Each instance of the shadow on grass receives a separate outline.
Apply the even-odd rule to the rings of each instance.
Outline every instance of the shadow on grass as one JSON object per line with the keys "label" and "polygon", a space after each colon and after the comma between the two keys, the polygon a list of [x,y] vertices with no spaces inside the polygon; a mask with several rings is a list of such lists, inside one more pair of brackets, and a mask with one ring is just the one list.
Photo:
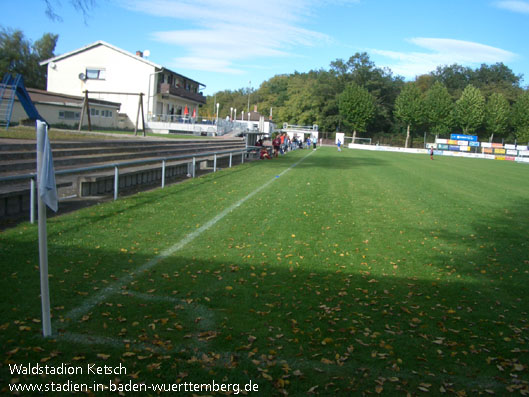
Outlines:
{"label": "shadow on grass", "polygon": [[[317,252],[307,251],[306,260],[294,257],[266,264],[253,251],[235,250],[220,261],[207,253],[196,256],[171,256],[155,266],[137,271],[153,257],[140,252],[115,252],[75,245],[50,244],[50,286],[55,337],[47,340],[40,338],[40,293],[34,241],[11,235],[1,240],[2,277],[1,283],[3,355],[9,363],[45,362],[49,365],[94,363],[117,366],[121,363],[129,370],[120,382],[162,382],[220,380],[243,383],[253,380],[264,394],[281,394],[284,389],[291,395],[351,393],[384,391],[388,393],[448,390],[455,392],[463,390],[468,394],[483,393],[488,389],[501,394],[507,386],[527,390],[527,367],[528,319],[527,290],[512,288],[519,281],[493,270],[484,275],[472,266],[465,269],[475,280],[458,279],[456,274],[430,278],[408,277],[372,272],[356,259],[339,265],[321,262]],[[504,227],[499,216],[495,225],[493,219],[475,227],[477,232],[490,226],[501,228],[494,239],[495,252],[516,249],[516,256],[498,259],[505,271],[511,270],[526,246],[519,233],[521,229]],[[49,381],[95,381],[85,373],[79,377],[51,376]],[[4,386],[12,378],[5,363],[0,368]],[[472,258],[474,264],[489,257],[490,252],[477,252]],[[461,235],[445,234],[448,243],[461,244]],[[78,307],[84,307],[77,318],[69,319],[67,313]],[[522,206],[517,211],[511,209],[513,217],[527,215],[526,208]],[[18,382],[35,382],[36,376],[18,376]],[[98,294],[103,294],[92,304],[86,304]],[[483,286],[492,282],[495,292]],[[434,251],[431,261],[438,260]]]}
{"label": "shadow on grass", "polygon": [[[469,275],[480,281],[483,292],[489,291],[493,296],[500,286],[506,287],[505,293],[521,297],[518,287],[526,287],[529,277],[529,201],[511,204],[505,203],[505,207],[502,211],[495,214],[484,213],[482,217],[477,217],[473,213],[471,222],[464,225],[464,231],[449,230],[445,228],[435,231],[421,229],[419,233],[430,238],[434,237],[443,245],[436,244],[431,255],[432,265],[445,272],[456,272],[462,276]],[[529,304],[524,296],[526,308],[529,309]]]}

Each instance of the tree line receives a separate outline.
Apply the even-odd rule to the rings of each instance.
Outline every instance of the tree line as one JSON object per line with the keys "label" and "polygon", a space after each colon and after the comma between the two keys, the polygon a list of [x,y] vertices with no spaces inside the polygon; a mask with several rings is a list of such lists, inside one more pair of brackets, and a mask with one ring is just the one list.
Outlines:
{"label": "tree line", "polygon": [[[354,136],[359,133],[370,138],[380,133],[395,136],[406,136],[406,147],[413,135],[421,135],[426,132],[445,136],[451,132],[476,134],[482,139],[503,139],[522,142],[529,142],[529,91],[521,86],[522,78],[502,63],[490,65],[484,64],[475,69],[459,65],[441,66],[431,73],[418,76],[413,82],[405,82],[401,76],[395,76],[390,69],[377,67],[366,52],[353,54],[347,61],[340,59],[331,62],[329,69],[312,70],[308,72],[277,75],[264,82],[255,90],[248,88],[221,91],[207,97],[207,102],[201,113],[214,116],[216,112],[216,102],[220,104],[219,112],[220,116],[229,115],[231,108],[246,112],[255,105],[265,116],[272,107],[274,121],[278,124],[318,125],[324,136],[331,137],[337,130]],[[53,57],[59,35],[47,33],[33,43],[19,30],[0,28],[0,77],[7,73],[21,73],[24,77],[26,86],[41,89],[46,89],[46,67],[39,67],[39,62]]]}
{"label": "tree line", "polygon": [[503,139],[524,142],[529,141],[529,91],[521,86],[523,76],[514,74],[512,70],[502,63],[490,65],[483,64],[475,69],[459,65],[441,66],[431,73],[417,76],[414,81],[407,82],[400,76],[394,75],[390,69],[377,67],[366,52],[353,54],[347,61],[340,59],[331,62],[329,69],[312,70],[308,72],[277,75],[262,83],[258,89],[225,90],[209,96],[203,112],[214,115],[215,102],[220,104],[219,115],[230,114],[230,108],[237,108],[246,112],[249,98],[251,111],[256,104],[262,114],[268,115],[269,108],[273,108],[273,120],[280,125],[284,122],[291,124],[306,125],[317,124],[324,135],[331,137],[337,131],[345,132],[352,137],[359,133],[366,137],[371,137],[379,133],[406,136],[406,145],[414,134],[422,136],[424,132],[445,136],[451,133],[477,134],[482,140]]}

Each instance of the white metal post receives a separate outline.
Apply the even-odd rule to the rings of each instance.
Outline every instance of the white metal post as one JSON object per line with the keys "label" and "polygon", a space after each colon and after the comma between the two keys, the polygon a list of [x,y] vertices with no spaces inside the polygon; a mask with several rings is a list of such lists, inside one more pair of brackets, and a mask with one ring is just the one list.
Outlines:
{"label": "white metal post", "polygon": [[166,160],[163,160],[162,163],[162,177],[161,175],[162,181],[162,186],[161,184],[162,190],[165,186],[165,174],[166,164]]}
{"label": "white metal post", "polygon": [[193,157],[192,166],[192,177],[195,178],[196,161],[196,157]]}
{"label": "white metal post", "polygon": [[35,219],[35,196],[36,186],[35,179],[33,176],[30,181],[30,223],[34,225]]}
{"label": "white metal post", "polygon": [[[41,296],[42,317],[43,335],[45,337],[51,336],[51,325],[50,304],[49,289],[48,270],[47,227],[46,223],[47,217],[47,209],[39,191],[38,200],[38,209],[39,261],[40,274]],[[41,175],[43,154],[46,135],[46,125],[37,121],[37,176],[40,181]]]}
{"label": "white metal post", "polygon": [[119,169],[117,165],[114,168],[115,172],[114,179],[114,200],[117,200],[118,198],[119,180]]}
{"label": "white metal post", "polygon": [[232,166],[232,159],[233,155],[230,151],[229,160],[229,168],[233,167]]}
{"label": "white metal post", "polygon": [[214,157],[214,167],[213,172],[216,172],[217,166],[217,155],[215,152]]}

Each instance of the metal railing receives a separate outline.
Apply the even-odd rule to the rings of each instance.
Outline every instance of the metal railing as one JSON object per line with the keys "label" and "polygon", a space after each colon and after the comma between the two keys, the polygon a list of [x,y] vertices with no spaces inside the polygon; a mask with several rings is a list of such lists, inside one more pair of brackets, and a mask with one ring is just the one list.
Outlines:
{"label": "metal railing", "polygon": [[216,117],[201,117],[203,116],[195,117],[183,115],[165,114],[151,114],[147,116],[147,121],[153,121],[173,123],[196,124],[201,124],[216,125]]}
{"label": "metal railing", "polygon": [[[182,155],[166,157],[162,157],[155,159],[149,159],[99,165],[72,169],[68,169],[55,171],[55,175],[69,175],[114,168],[114,200],[117,200],[119,196],[119,168],[150,164],[161,162],[162,171],[161,184],[162,190],[165,186],[165,171],[167,162],[190,159],[192,164],[191,177],[195,179],[196,173],[196,160],[213,156],[213,172],[217,172],[217,160],[219,157],[225,157],[229,155],[229,167],[231,169],[234,155],[241,154],[241,164],[243,164],[245,155],[258,149],[257,147],[249,147],[239,150],[229,150],[210,152],[188,155]],[[33,225],[35,218],[36,188],[37,173],[24,174],[0,177],[0,182],[22,180],[30,179],[30,221]]]}

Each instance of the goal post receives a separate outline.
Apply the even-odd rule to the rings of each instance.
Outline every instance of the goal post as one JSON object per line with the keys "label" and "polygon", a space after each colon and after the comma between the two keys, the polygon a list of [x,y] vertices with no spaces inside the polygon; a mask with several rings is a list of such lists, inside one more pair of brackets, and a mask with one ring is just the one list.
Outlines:
{"label": "goal post", "polygon": [[348,136],[344,137],[344,146],[345,146],[350,143],[367,145],[371,145],[372,139],[370,138],[361,138],[357,137],[353,139],[353,137],[346,137]]}
{"label": "goal post", "polygon": [[361,138],[357,137],[352,140],[352,143],[358,144],[371,145],[372,139],[370,138]]}

